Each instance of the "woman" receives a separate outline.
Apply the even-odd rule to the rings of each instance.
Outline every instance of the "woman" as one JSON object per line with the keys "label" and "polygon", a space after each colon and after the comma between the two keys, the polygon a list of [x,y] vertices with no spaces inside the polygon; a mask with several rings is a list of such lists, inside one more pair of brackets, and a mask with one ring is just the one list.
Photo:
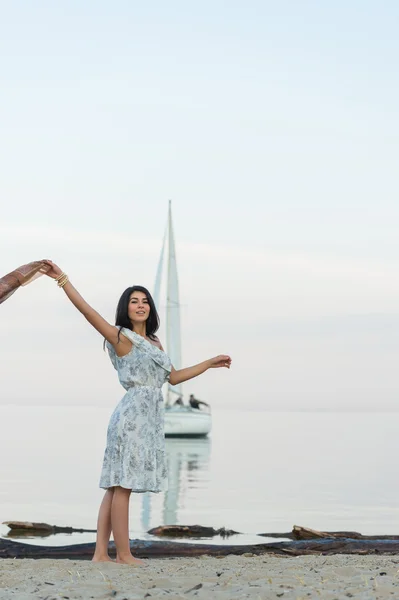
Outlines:
{"label": "woman", "polygon": [[59,287],[63,288],[68,298],[98,332],[105,338],[110,357],[126,393],[111,416],[107,436],[107,443],[99,486],[106,490],[98,515],[96,546],[93,561],[100,562],[111,560],[108,554],[108,544],[112,530],[117,552],[116,562],[135,565],[143,563],[131,555],[129,539],[129,501],[131,492],[161,492],[165,487],[167,474],[166,470],[163,421],[164,411],[161,388],[167,379],[173,386],[204,373],[208,368],[231,367],[231,358],[226,355],[221,355],[191,367],[175,371],[155,334],[159,326],[159,319],[152,297],[145,288],[138,286],[128,287],[120,298],[116,313],[116,326],[111,325],[86,302],[70,282],[67,275],[52,261],[44,260],[49,269],[45,275],[55,279]]}

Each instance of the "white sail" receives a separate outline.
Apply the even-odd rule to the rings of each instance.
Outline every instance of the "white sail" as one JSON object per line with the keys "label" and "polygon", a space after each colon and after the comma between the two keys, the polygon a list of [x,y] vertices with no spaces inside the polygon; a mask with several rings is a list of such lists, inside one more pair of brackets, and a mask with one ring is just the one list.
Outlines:
{"label": "white sail", "polygon": [[153,298],[158,314],[160,311],[160,295],[162,276],[164,257],[168,228],[166,226],[161,252],[157,269],[154,287],[153,294]]}
{"label": "white sail", "polygon": [[[168,228],[168,262],[167,285],[166,329],[166,334],[167,352],[175,369],[181,369],[181,344],[180,321],[180,311],[179,292],[177,268],[175,246],[173,229],[171,207],[171,201],[169,201]],[[169,391],[182,396],[182,386],[179,384],[175,386],[169,386]]]}

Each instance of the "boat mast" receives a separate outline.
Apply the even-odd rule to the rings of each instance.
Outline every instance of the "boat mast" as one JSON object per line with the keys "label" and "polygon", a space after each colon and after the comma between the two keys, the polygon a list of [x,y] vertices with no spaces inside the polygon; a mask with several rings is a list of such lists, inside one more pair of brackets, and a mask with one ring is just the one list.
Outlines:
{"label": "boat mast", "polygon": [[[167,352],[175,369],[181,369],[181,348],[179,291],[176,256],[171,207],[171,200],[169,200],[168,221],[168,260],[167,283],[166,331]],[[177,393],[180,397],[182,394],[182,387],[180,383],[176,386],[168,386],[167,399],[168,405],[170,400],[170,392]]]}
{"label": "boat mast", "polygon": [[168,232],[168,224],[167,224],[164,235],[162,247],[157,269],[155,281],[153,294],[153,298],[156,308],[159,314],[161,308],[160,301],[161,289],[162,275],[164,259],[165,250]]}

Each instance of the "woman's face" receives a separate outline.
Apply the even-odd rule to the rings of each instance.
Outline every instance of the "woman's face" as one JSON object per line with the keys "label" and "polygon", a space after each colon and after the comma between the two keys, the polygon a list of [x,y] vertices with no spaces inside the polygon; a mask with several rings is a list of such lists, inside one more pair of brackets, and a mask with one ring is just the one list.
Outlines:
{"label": "woman's face", "polygon": [[128,310],[128,314],[129,318],[132,323],[140,323],[144,322],[148,319],[150,312],[150,306],[146,296],[143,292],[137,291],[131,294],[129,299]]}

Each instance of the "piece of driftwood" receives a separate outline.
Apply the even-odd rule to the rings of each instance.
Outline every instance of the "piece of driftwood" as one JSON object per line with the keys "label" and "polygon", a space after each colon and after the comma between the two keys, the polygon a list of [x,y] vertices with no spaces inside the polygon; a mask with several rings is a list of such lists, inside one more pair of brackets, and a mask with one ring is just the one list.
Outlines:
{"label": "piece of driftwood", "polygon": [[164,526],[159,526],[148,531],[147,533],[158,537],[197,538],[220,536],[225,538],[239,533],[232,530],[228,530],[224,528],[216,529],[212,527],[208,527],[197,525],[191,525],[187,526],[181,525],[168,525]]}
{"label": "piece of driftwood", "polygon": [[62,533],[66,534],[77,533],[82,533],[86,532],[95,533],[97,530],[92,530],[62,526],[56,526],[45,523],[10,521],[6,521],[1,524],[8,526],[11,530],[8,535],[14,537],[37,537],[45,537],[49,535]]}
{"label": "piece of driftwood", "polygon": [[[269,554],[284,556],[345,554],[399,554],[399,540],[369,540],[337,539],[329,538],[327,539],[306,540],[249,545],[215,545],[180,543],[165,541],[131,540],[131,548],[134,555],[141,558],[192,557],[203,555],[224,557],[230,554],[252,556]],[[25,544],[0,538],[0,558],[36,558],[90,560],[93,555],[95,544],[91,543],[55,547]],[[109,545],[109,553],[111,557],[115,557],[115,547],[113,543]]]}
{"label": "piece of driftwood", "polygon": [[340,539],[342,538],[347,539],[372,540],[399,540],[399,535],[364,535],[357,532],[340,531],[336,532],[324,532],[299,526],[294,526],[292,532],[292,539],[300,540],[323,539],[329,538]]}
{"label": "piece of driftwood", "polygon": [[[268,532],[255,534],[262,537],[296,540],[302,540],[334,538],[365,539],[364,536],[356,532],[323,532],[299,526],[294,526],[291,532],[280,533]],[[383,539],[383,536],[377,536],[373,539]],[[397,539],[394,535],[392,538],[388,537],[387,539]]]}

